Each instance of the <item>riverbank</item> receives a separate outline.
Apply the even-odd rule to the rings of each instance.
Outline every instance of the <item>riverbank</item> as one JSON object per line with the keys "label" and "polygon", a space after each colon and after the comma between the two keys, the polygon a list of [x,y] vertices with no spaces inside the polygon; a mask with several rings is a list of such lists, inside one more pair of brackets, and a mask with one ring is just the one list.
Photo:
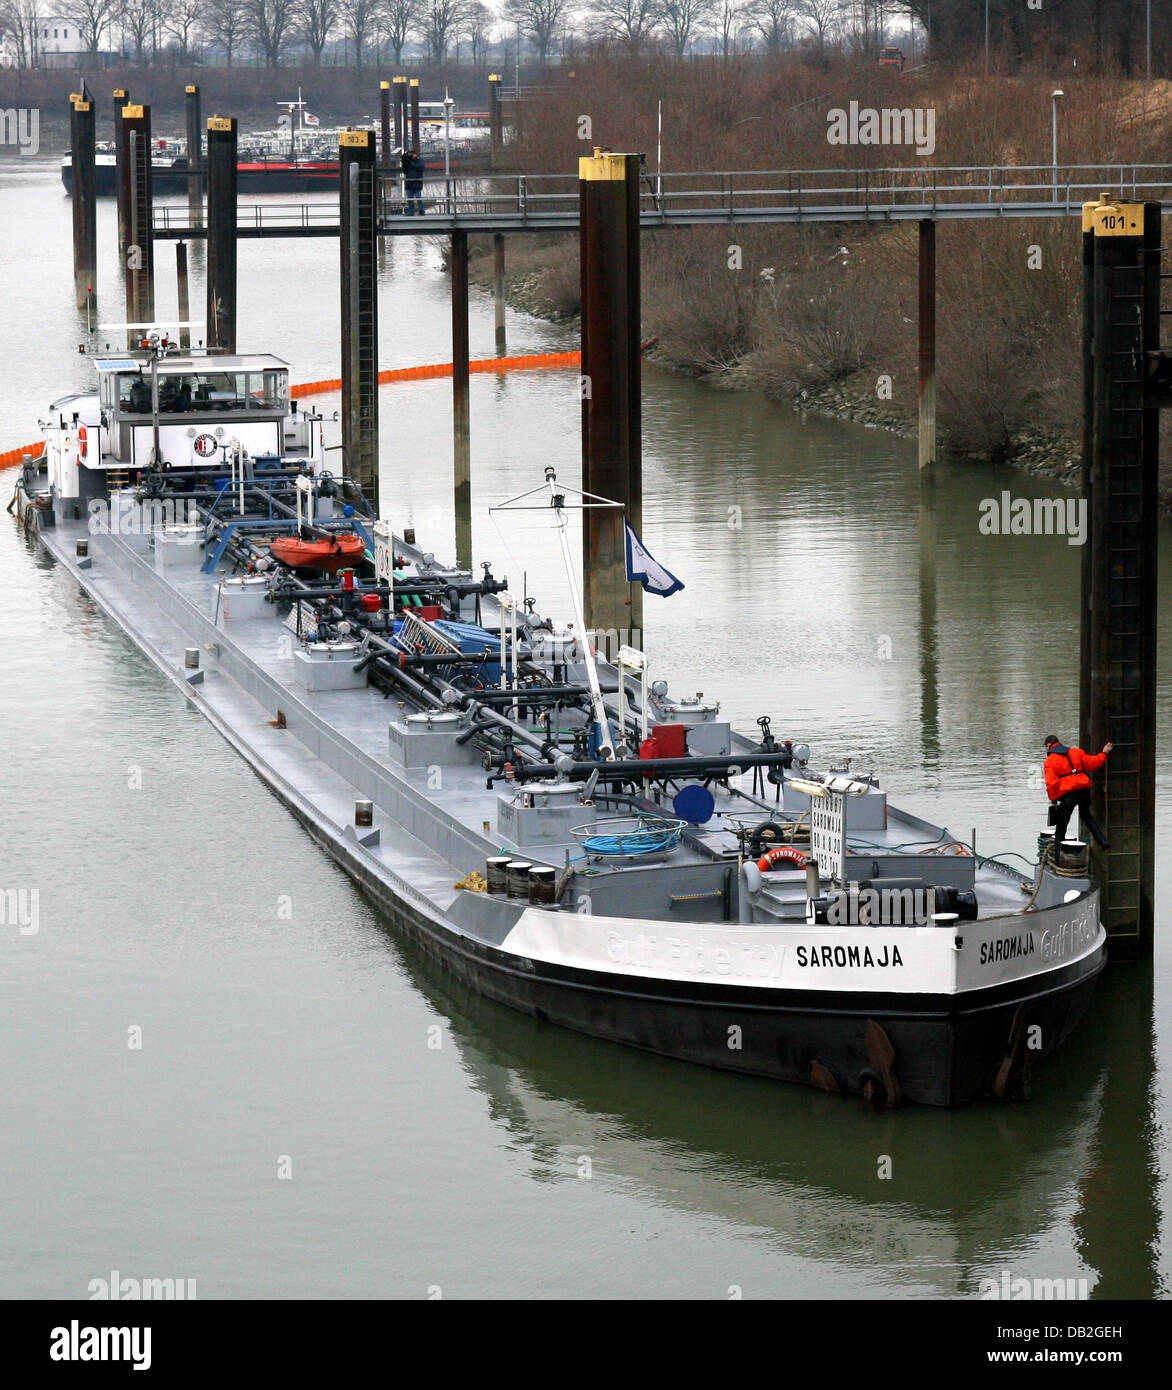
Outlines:
{"label": "riverbank", "polygon": [[[878,398],[876,372],[869,367],[823,385],[784,382],[762,369],[753,356],[705,370],[680,363],[677,354],[656,344],[646,354],[660,369],[700,379],[716,390],[755,392],[790,404],[795,411],[851,421],[914,439],[917,431],[917,412],[914,405]],[[570,238],[532,238],[518,245],[519,239],[511,240],[506,265],[506,300],[510,307],[563,327],[576,336],[580,328],[580,297],[575,249]],[[1006,463],[1037,476],[1051,478],[1068,487],[1079,487],[1081,472],[1081,440],[1057,431],[1027,429],[1010,437],[1006,449],[997,453],[956,446],[941,429],[941,448],[978,465]],[[486,237],[479,246],[475,238],[470,248],[470,279],[489,291],[494,280],[490,240]],[[1172,513],[1172,493],[1164,491],[1161,510]],[[653,334],[657,326],[654,320],[644,322],[646,334]]]}

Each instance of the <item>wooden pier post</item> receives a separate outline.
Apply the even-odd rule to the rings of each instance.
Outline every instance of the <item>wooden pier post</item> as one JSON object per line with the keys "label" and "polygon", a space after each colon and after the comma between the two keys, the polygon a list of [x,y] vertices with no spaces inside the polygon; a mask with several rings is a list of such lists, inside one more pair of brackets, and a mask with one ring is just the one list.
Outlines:
{"label": "wooden pier post", "polygon": [[1103,885],[1102,913],[1112,959],[1149,959],[1153,953],[1155,764],[1157,639],[1158,451],[1159,399],[1153,373],[1160,346],[1160,204],[1101,203],[1084,206],[1084,230],[1093,236],[1089,450],[1083,469],[1090,553],[1084,572],[1081,618],[1090,670],[1082,689],[1081,746],[1095,752],[1108,740],[1115,746],[1104,772],[1094,779],[1093,807],[1111,850],[1094,852],[1094,870]]}
{"label": "wooden pier post", "polygon": [[497,356],[506,355],[505,258],[505,241],[503,233],[498,232],[493,234],[493,249],[494,255],[493,272],[495,341]]}
{"label": "wooden pier post", "polygon": [[467,570],[472,568],[472,530],[471,497],[469,363],[468,275],[468,241],[466,231],[456,230],[451,235],[450,257],[452,313],[454,480],[456,551],[457,568]]}
{"label": "wooden pier post", "polygon": [[185,87],[187,162],[188,177],[187,185],[190,226],[197,227],[202,219],[203,173],[201,101],[199,86],[190,84]]}
{"label": "wooden pier post", "polygon": [[[179,239],[176,243],[176,267],[178,316],[182,325],[190,323],[190,310],[187,247],[185,242]],[[190,329],[184,325],[179,331],[179,343],[182,350],[190,349]]]}
{"label": "wooden pier post", "polygon": [[[579,202],[581,289],[583,490],[624,504],[626,518],[638,533],[641,526],[641,417],[639,156],[597,152],[580,160]],[[613,508],[583,511],[584,603],[586,626],[599,632],[618,631],[631,646],[642,647],[642,588],[626,580],[624,512]]]}
{"label": "wooden pier post", "polygon": [[129,227],[129,185],[127,177],[127,156],[122,112],[129,101],[129,90],[120,88],[114,90],[113,97],[113,139],[115,158],[115,185],[117,216],[118,256],[120,264],[124,269],[131,239]]}
{"label": "wooden pier post", "polygon": [[395,147],[401,151],[406,148],[405,139],[407,120],[407,103],[408,97],[407,78],[403,76],[397,76],[392,79],[393,93],[394,133]]}
{"label": "wooden pier post", "polygon": [[383,79],[380,83],[380,134],[379,165],[381,169],[388,170],[392,167],[391,144],[391,83]]}
{"label": "wooden pier post", "polygon": [[342,443],[345,471],[360,485],[376,516],[380,515],[377,296],[377,175],[374,137],[371,131],[344,131],[339,134],[340,182]]}
{"label": "wooden pier post", "polygon": [[97,245],[96,241],[95,130],[95,109],[91,96],[83,84],[83,91],[71,99],[70,123],[74,274],[77,309],[86,309],[91,305],[96,281]]}
{"label": "wooden pier post", "polygon": [[[154,321],[153,202],[151,132],[150,106],[130,104],[122,108],[122,126],[126,152],[125,177],[128,207],[128,233],[131,239],[125,253],[127,321],[131,323],[149,323]],[[130,337],[138,336],[135,329]]]}
{"label": "wooden pier post", "polygon": [[421,151],[420,104],[419,78],[412,78],[409,83],[410,103],[410,121],[411,125],[410,142],[411,148],[417,153]]}
{"label": "wooden pier post", "polygon": [[503,129],[500,93],[501,79],[500,75],[495,73],[488,76],[489,92],[490,154],[490,168],[496,169],[503,163]]}
{"label": "wooden pier post", "polygon": [[209,350],[232,354],[236,351],[237,264],[237,154],[238,136],[236,119],[214,116],[207,121],[207,210],[206,341]]}
{"label": "wooden pier post", "polygon": [[937,457],[936,399],[936,221],[929,219],[919,220],[918,286],[919,290],[919,344],[918,465],[921,470],[934,467]]}

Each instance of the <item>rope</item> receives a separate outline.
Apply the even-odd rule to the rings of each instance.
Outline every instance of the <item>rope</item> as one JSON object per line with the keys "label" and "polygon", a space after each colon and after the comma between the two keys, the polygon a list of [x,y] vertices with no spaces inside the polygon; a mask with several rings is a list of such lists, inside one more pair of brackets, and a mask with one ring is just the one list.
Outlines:
{"label": "rope", "polygon": [[1066,878],[1084,878],[1088,875],[1081,870],[1063,867],[1058,865],[1054,858],[1053,846],[1049,845],[1043,852],[1037,881],[1032,890],[1029,900],[1018,915],[1023,915],[1031,910],[1040,890],[1047,868],[1056,876]]}
{"label": "rope", "polygon": [[588,837],[582,842],[585,850],[589,853],[600,855],[621,855],[634,856],[652,853],[672,847],[679,841],[679,830],[664,832],[640,831],[625,835]]}

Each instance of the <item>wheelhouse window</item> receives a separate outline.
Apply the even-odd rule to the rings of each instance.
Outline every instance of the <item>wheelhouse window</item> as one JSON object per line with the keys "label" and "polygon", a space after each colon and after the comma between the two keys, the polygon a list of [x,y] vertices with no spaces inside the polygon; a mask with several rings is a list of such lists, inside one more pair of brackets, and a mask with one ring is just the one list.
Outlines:
{"label": "wheelhouse window", "polygon": [[[238,414],[254,411],[285,414],[288,410],[289,390],[287,370],[273,370],[252,372],[203,372],[160,374],[158,380],[159,415],[195,413],[202,414]],[[124,414],[151,414],[151,378],[145,374],[127,374],[118,379],[119,410]]]}

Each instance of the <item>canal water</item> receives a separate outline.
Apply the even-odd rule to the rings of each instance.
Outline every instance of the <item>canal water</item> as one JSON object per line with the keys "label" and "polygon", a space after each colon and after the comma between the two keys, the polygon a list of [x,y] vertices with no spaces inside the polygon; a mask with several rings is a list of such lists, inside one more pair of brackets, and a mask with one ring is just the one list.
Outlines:
{"label": "canal water", "polygon": [[[9,1296],[86,1297],[92,1279],[195,1278],[199,1297],[977,1297],[983,1278],[1076,1279],[1095,1297],[1166,1297],[1171,1265],[1167,1227],[1172,861],[1167,816],[1159,825],[1157,964],[1110,971],[1076,1040],[1036,1074],[1030,1103],[873,1113],[858,1103],[649,1058],[526,1020],[458,988],[393,937],[374,910],[229,748],[61,571],[0,516],[0,585],[7,598],[0,689],[3,746],[0,887],[23,892],[24,917],[1,928],[0,1277]],[[977,529],[982,499],[1056,491],[1014,471],[944,464],[932,494],[920,493],[913,442],[648,370],[645,375],[645,541],[687,588],[645,607],[651,669],[678,693],[718,698],[743,730],[767,714],[775,731],[879,776],[891,795],[990,853],[1029,856],[1046,810],[1039,779],[1044,734],[1077,737],[1079,549],[1061,536],[989,537]],[[0,451],[38,438],[37,411],[93,379],[78,345],[117,340],[87,327],[72,305],[68,205],[51,161],[0,164]],[[555,541],[540,516],[488,517],[487,506],[540,483],[544,464],[579,481],[578,400],[571,372],[472,377],[475,554],[561,619],[570,614]],[[288,358],[295,381],[338,374],[337,245],[328,239],[240,243],[240,347]],[[416,381],[382,388],[382,487],[389,514],[444,556],[452,555],[450,382]],[[387,367],[450,359],[450,315],[438,241],[388,243],[380,264],[380,360]],[[1160,806],[1169,805],[1172,723],[1168,686],[1172,553],[1163,529]],[[100,216],[99,322],[125,319],[110,202]],[[571,347],[563,330],[510,313],[510,353]],[[473,294],[472,354],[493,353],[491,302]],[[173,250],[158,246],[158,317],[174,315]],[[192,245],[192,302],[202,318],[202,247]]]}

